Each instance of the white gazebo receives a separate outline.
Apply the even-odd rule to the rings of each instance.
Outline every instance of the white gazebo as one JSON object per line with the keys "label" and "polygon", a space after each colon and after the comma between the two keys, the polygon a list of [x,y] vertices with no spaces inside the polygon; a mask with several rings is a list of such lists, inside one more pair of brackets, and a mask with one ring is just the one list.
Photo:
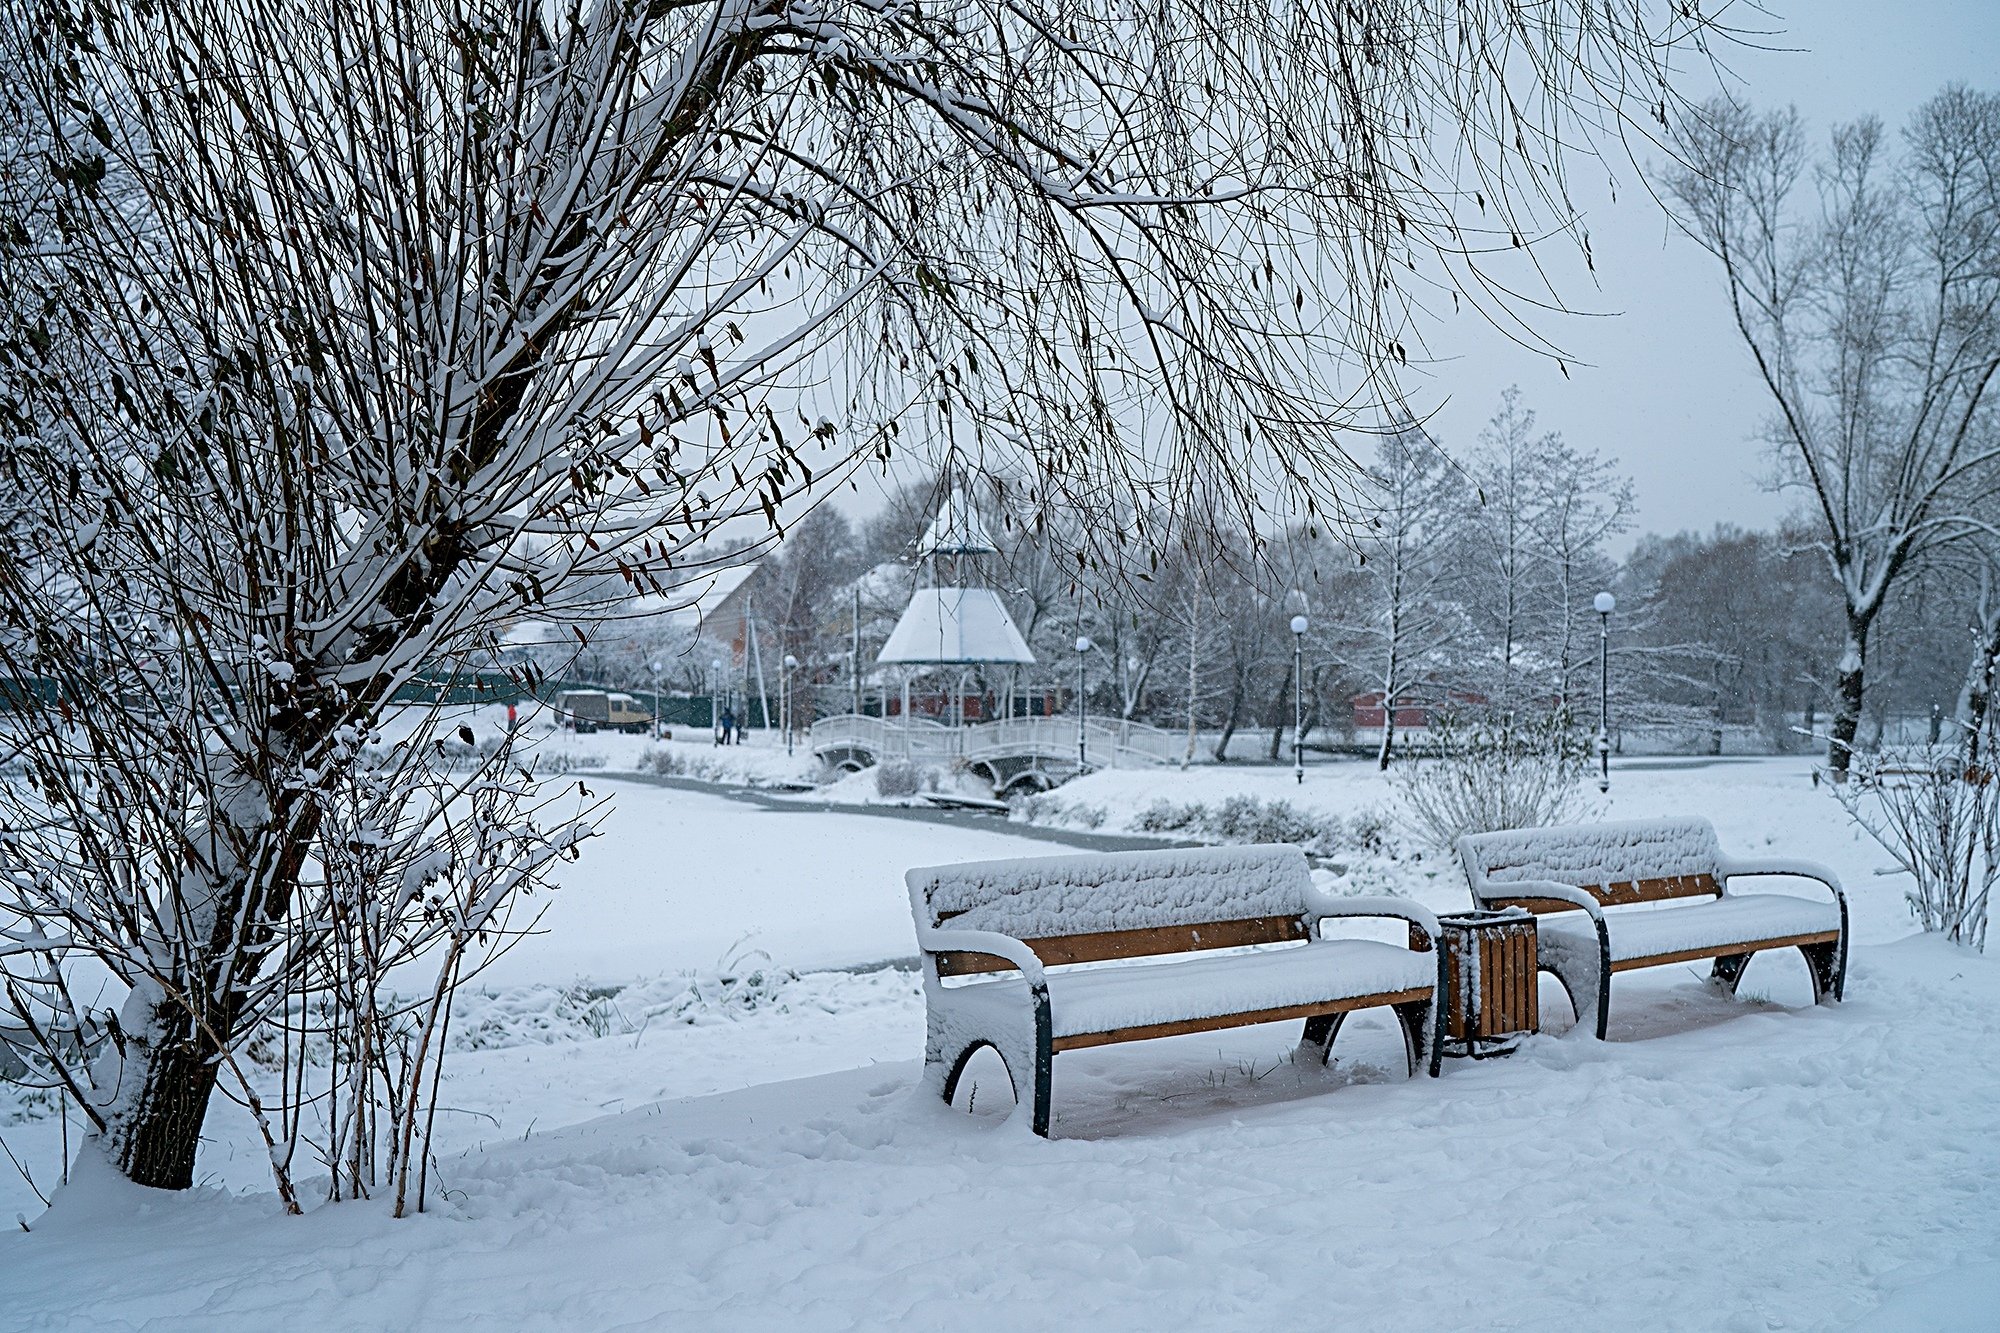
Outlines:
{"label": "white gazebo", "polygon": [[[877,657],[878,665],[904,667],[902,722],[909,726],[909,683],[912,672],[924,668],[1032,665],[1036,660],[997,593],[987,587],[961,586],[978,558],[997,551],[974,510],[953,490],[918,544],[917,557],[929,563],[933,585],[918,588]],[[958,681],[957,723],[964,724],[964,675]],[[936,586],[947,564],[955,577],[949,586]]]}
{"label": "white gazebo", "polygon": [[[955,491],[950,493],[916,547],[926,574],[876,658],[880,666],[897,668],[903,677],[901,717],[852,714],[818,719],[812,729],[813,751],[828,763],[854,771],[889,757],[958,764],[991,780],[996,794],[1029,786],[1045,788],[1069,772],[1110,765],[1171,762],[1185,744],[1177,735],[1127,720],[1012,716],[1014,691],[1009,689],[1008,717],[967,724],[964,687],[972,668],[1033,666],[1036,659],[998,594],[981,583],[977,562],[997,551],[973,508]],[[952,725],[916,721],[910,713],[911,678],[922,671],[958,668]]]}

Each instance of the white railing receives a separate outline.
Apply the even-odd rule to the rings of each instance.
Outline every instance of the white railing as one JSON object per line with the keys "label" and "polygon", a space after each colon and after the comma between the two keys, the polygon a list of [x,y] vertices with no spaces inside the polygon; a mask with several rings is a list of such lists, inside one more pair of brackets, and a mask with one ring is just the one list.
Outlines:
{"label": "white railing", "polygon": [[[899,758],[928,761],[962,759],[968,762],[1016,757],[1034,757],[1049,760],[1060,767],[1075,767],[1080,736],[1077,718],[1061,716],[1005,719],[955,728],[922,719],[886,719],[849,714],[820,719],[811,726],[811,747],[819,753],[843,748],[864,751],[877,759]],[[1185,746],[1184,736],[1134,721],[1089,719],[1082,730],[1085,767],[1125,767],[1178,761]]]}

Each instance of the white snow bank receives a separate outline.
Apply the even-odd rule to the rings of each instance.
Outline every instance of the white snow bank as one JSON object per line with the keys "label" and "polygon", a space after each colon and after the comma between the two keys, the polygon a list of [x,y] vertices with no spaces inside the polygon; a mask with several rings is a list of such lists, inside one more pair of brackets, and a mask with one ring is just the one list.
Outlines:
{"label": "white snow bank", "polygon": [[[914,1059],[643,1108],[551,1133],[512,1131],[439,1164],[441,1211],[398,1224],[381,1204],[342,1204],[286,1221],[265,1197],[78,1190],[27,1234],[0,1235],[8,1323],[30,1328],[265,1329],[316,1310],[343,1327],[721,1327],[789,1333],[889,1326],[1011,1330],[1059,1323],[1116,1333],[1172,1327],[1441,1329],[1500,1327],[1727,1329],[1978,1326],[1990,1316],[2000,1223],[2000,1152],[1991,1130],[2000,1066],[1970,1055],[2000,1045],[2000,966],[1930,940],[1858,950],[1847,1004],[1795,1010],[1720,1000],[1686,977],[1646,989],[1644,1009],[1668,1022],[1650,1041],[1536,1037],[1510,1060],[1450,1063],[1442,1080],[1404,1079],[1394,1031],[1375,1013],[1349,1021],[1329,1073],[1285,1061],[1295,1023],[1066,1054],[1057,1064],[1057,1141],[906,1096],[918,1076]],[[767,1065],[773,1037],[813,1020],[671,1031],[674,1040],[737,1035],[743,1060]],[[599,1043],[607,1052],[672,1068],[673,1048],[654,1034]],[[1754,960],[1751,973],[1788,981],[1796,958]],[[548,1066],[558,1085],[610,1071]],[[1004,1080],[981,1085],[980,1106],[1007,1098]],[[914,1038],[922,1005],[903,1010]]]}
{"label": "white snow bank", "polygon": [[908,867],[952,856],[974,858],[1031,854],[1048,845],[1007,834],[997,821],[990,830],[809,809],[766,809],[707,793],[589,777],[588,786],[612,794],[613,812],[579,861],[561,868],[559,888],[532,901],[546,909],[535,934],[497,960],[480,984],[502,986],[583,978],[614,981],[666,973],[717,970],[722,960],[749,948],[765,951],[777,965],[798,971],[870,963],[914,955],[915,942],[903,876]]}

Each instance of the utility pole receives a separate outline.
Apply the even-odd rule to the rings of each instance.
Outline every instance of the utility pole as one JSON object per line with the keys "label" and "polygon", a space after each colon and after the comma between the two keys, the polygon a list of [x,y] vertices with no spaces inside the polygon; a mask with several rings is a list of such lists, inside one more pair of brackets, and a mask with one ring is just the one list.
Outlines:
{"label": "utility pole", "polygon": [[[773,728],[767,688],[754,616],[754,595],[746,598],[745,614],[748,633],[749,654],[746,663],[746,669],[754,666],[759,701],[762,714],[762,728],[767,732]],[[749,690],[746,681],[746,710]]]}
{"label": "utility pole", "polygon": [[1078,717],[1078,768],[1079,776],[1087,770],[1087,705],[1085,689],[1086,683],[1085,671],[1088,653],[1094,645],[1089,636],[1079,635],[1074,642],[1078,657],[1078,682],[1077,695]]}
{"label": "utility pole", "polygon": [[1294,728],[1293,743],[1295,766],[1295,783],[1302,785],[1303,773],[1302,741],[1303,737],[1302,708],[1302,653],[1303,637],[1309,626],[1308,617],[1302,613],[1291,617],[1290,626],[1295,638],[1295,657],[1293,675],[1294,715]]}
{"label": "utility pole", "polygon": [[1608,725],[1608,619],[1616,604],[1615,596],[1607,591],[1595,595],[1593,606],[1600,616],[1600,724],[1596,740],[1600,763],[1599,793],[1607,793],[1609,788],[1608,763],[1610,744]]}

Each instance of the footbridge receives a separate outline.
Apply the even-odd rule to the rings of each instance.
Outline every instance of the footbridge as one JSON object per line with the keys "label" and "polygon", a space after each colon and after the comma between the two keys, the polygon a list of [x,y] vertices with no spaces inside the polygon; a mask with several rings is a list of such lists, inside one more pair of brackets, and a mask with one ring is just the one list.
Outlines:
{"label": "footbridge", "polygon": [[[1048,789],[1079,772],[1079,726],[1077,718],[1061,716],[1005,719],[953,728],[923,719],[881,718],[849,714],[820,719],[810,729],[810,749],[825,762],[852,772],[885,761],[960,764],[991,782],[996,795],[1024,789]],[[1186,737],[1144,724],[1112,719],[1089,719],[1082,726],[1082,769],[1125,768],[1177,762],[1185,749]]]}

